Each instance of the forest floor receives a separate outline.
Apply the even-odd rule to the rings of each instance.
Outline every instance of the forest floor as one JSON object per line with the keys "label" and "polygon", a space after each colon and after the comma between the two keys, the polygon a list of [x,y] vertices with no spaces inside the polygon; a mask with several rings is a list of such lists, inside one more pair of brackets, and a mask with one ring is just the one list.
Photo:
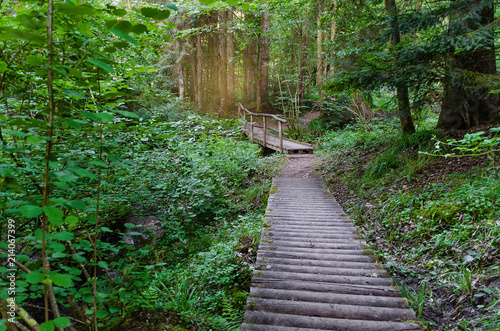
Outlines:
{"label": "forest floor", "polygon": [[[361,231],[366,233],[366,239],[377,256],[389,256],[398,264],[405,265],[405,268],[389,268],[392,277],[414,294],[416,301],[423,305],[420,315],[428,321],[432,330],[500,330],[496,328],[474,328],[473,326],[480,318],[494,307],[494,299],[484,301],[483,293],[493,293],[500,289],[500,277],[489,271],[479,271],[495,264],[494,260],[498,258],[498,250],[492,247],[485,249],[490,257],[483,265],[472,270],[478,273],[470,278],[472,285],[468,293],[455,290],[459,277],[455,278],[455,284],[445,284],[439,279],[446,278],[446,274],[438,269],[434,271],[426,262],[433,261],[429,258],[423,258],[410,266],[405,260],[405,253],[415,250],[414,245],[420,246],[423,253],[435,249],[431,240],[426,244],[411,241],[399,242],[387,234],[387,229],[381,222],[377,215],[382,210],[390,208],[390,203],[380,198],[379,185],[367,185],[363,195],[353,186],[360,185],[362,181],[350,179],[348,184],[341,174],[347,174],[354,168],[358,169],[371,162],[374,153],[359,153],[355,159],[342,156],[334,161],[321,159],[322,176],[328,183],[331,192],[335,198],[351,216]],[[466,157],[458,159],[437,158],[426,164],[414,174],[410,181],[384,182],[385,190],[393,195],[421,195],[432,187],[442,186],[449,192],[454,185],[452,179],[459,175],[464,178],[474,178],[484,176],[483,172],[486,167],[486,157],[473,158]],[[456,260],[465,249],[457,244],[451,246],[447,257],[435,258],[437,260]],[[489,243],[481,242],[469,249],[475,250]],[[396,210],[388,213],[396,217],[401,211]],[[409,231],[400,224],[400,231]],[[423,288],[422,297],[418,300],[418,294]],[[329,170],[333,170],[337,175],[328,174]],[[390,262],[383,259],[382,263]]]}
{"label": "forest floor", "polygon": [[301,178],[319,178],[319,173],[315,170],[319,163],[319,161],[315,155],[311,154],[312,155],[297,155],[287,156],[287,164],[284,168],[276,177]]}

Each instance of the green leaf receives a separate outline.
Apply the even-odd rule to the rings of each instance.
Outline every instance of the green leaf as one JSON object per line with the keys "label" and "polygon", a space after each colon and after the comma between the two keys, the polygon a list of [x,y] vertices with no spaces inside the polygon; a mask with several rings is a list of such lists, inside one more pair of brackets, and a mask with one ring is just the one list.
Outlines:
{"label": "green leaf", "polygon": [[115,26],[112,27],[115,29],[121,31],[125,33],[129,33],[130,32],[132,28],[132,24],[128,21],[124,20],[120,20]]}
{"label": "green leaf", "polygon": [[45,275],[43,273],[37,272],[32,272],[26,275],[26,281],[29,283],[33,284],[37,284],[44,280],[45,279]]}
{"label": "green leaf", "polygon": [[68,201],[66,204],[71,207],[77,209],[81,210],[85,210],[87,206],[86,203],[80,200],[71,200],[73,201]]}
{"label": "green leaf", "polygon": [[65,250],[65,245],[57,241],[51,241],[48,243],[48,247],[52,248],[54,251],[55,252],[61,253],[62,252]]}
{"label": "green leaf", "polygon": [[85,59],[85,61],[94,65],[110,73],[114,73],[115,72],[113,68],[109,65],[102,61],[95,59]]}
{"label": "green leaf", "polygon": [[66,190],[70,188],[69,184],[68,184],[64,182],[54,182],[54,185],[59,188],[63,190]]}
{"label": "green leaf", "polygon": [[52,254],[52,258],[63,258],[67,256],[67,254],[65,253],[56,252]]}
{"label": "green leaf", "polygon": [[48,221],[52,224],[56,226],[60,226],[64,224],[63,219],[64,214],[63,211],[56,207],[52,206],[45,206],[44,209],[45,214],[47,215]]}
{"label": "green leaf", "polygon": [[163,20],[169,17],[170,15],[170,11],[168,10],[159,10],[154,8],[144,7],[146,8],[141,8],[141,14],[142,14],[146,17],[151,18],[157,20]]}
{"label": "green leaf", "polygon": [[65,218],[65,222],[66,224],[70,224],[70,225],[78,223],[79,219],[78,216],[72,215],[69,216]]}
{"label": "green leaf", "polygon": [[2,61],[0,61],[0,73],[1,73],[5,72],[8,68],[6,63]]}
{"label": "green leaf", "polygon": [[63,317],[59,317],[53,320],[53,322],[56,328],[57,327],[64,328],[69,326],[71,323],[69,318],[62,316]]}
{"label": "green leaf", "polygon": [[109,313],[107,311],[103,310],[99,310],[96,315],[97,315],[98,318],[105,318],[109,316]]}
{"label": "green leaf", "polygon": [[56,286],[59,286],[67,288],[70,287],[74,286],[73,280],[72,280],[70,275],[66,274],[61,274],[57,273],[53,272],[55,273],[50,273],[49,276],[50,278]]}
{"label": "green leaf", "polygon": [[54,6],[54,10],[65,14],[78,16],[85,15],[92,15],[94,14],[96,10],[92,7],[87,5],[77,5],[69,3],[55,3]]}
{"label": "green leaf", "polygon": [[97,178],[96,175],[95,175],[89,171],[81,168],[75,168],[71,170],[76,174],[81,177],[85,177],[95,179]]}
{"label": "green leaf", "polygon": [[14,168],[3,167],[5,166],[0,166],[0,176],[2,177],[6,177],[12,174],[14,170],[12,169]]}
{"label": "green leaf", "polygon": [[131,31],[135,33],[140,34],[147,32],[148,32],[148,29],[146,25],[141,24],[137,24],[132,27]]}
{"label": "green leaf", "polygon": [[86,96],[78,92],[71,89],[65,88],[63,88],[63,92],[64,94],[69,96],[74,97],[77,99],[82,99],[86,98]]}
{"label": "green leaf", "polygon": [[105,25],[106,28],[110,29],[114,27],[114,26],[118,24],[118,20],[107,20],[104,25]]}
{"label": "green leaf", "polygon": [[116,113],[123,115],[125,117],[131,118],[138,119],[141,117],[135,113],[127,111],[116,111]]}
{"label": "green leaf", "polygon": [[108,264],[104,261],[99,261],[97,264],[98,266],[105,269],[108,268]]}
{"label": "green leaf", "polygon": [[99,120],[100,123],[108,123],[113,121],[114,119],[114,114],[108,113],[96,113],[95,115]]}
{"label": "green leaf", "polygon": [[70,118],[65,118],[64,121],[69,127],[73,128],[78,130],[81,129],[81,124]]}
{"label": "green leaf", "polygon": [[74,234],[70,232],[62,231],[60,232],[55,233],[52,235],[52,239],[56,240],[69,241],[73,239],[74,238]]}
{"label": "green leaf", "polygon": [[30,65],[37,66],[44,64],[46,59],[39,55],[29,55],[24,62]]}
{"label": "green leaf", "polygon": [[14,135],[12,136],[24,137],[28,137],[31,135],[28,133],[24,132],[15,130],[5,129],[4,132],[10,134]]}
{"label": "green leaf", "polygon": [[127,11],[123,9],[116,9],[112,11],[113,15],[117,16],[118,17],[122,17],[126,15],[127,13]]}
{"label": "green leaf", "polygon": [[126,33],[120,30],[114,28],[110,30],[114,33],[114,34],[131,43],[135,45],[139,45],[139,43],[132,37]]}
{"label": "green leaf", "polygon": [[54,324],[52,320],[48,320],[50,321],[45,322],[41,324],[40,323],[39,331],[54,331],[55,329],[55,328]]}
{"label": "green leaf", "polygon": [[135,224],[131,223],[125,223],[124,226],[128,228],[134,228],[137,226]]}
{"label": "green leaf", "polygon": [[155,18],[153,17],[157,14],[158,10],[154,8],[145,7],[140,9],[142,15],[149,18]]}
{"label": "green leaf", "polygon": [[75,261],[80,262],[86,262],[87,260],[84,256],[80,255],[84,253],[80,253],[78,254],[73,254],[72,256]]}
{"label": "green leaf", "polygon": [[97,160],[92,160],[91,162],[92,164],[106,168],[110,167],[109,166],[107,163],[101,160],[95,159]]}
{"label": "green leaf", "polygon": [[44,140],[37,136],[32,135],[28,137],[26,141],[29,144],[38,144],[44,141]]}
{"label": "green leaf", "polygon": [[178,7],[174,4],[167,4],[166,7],[170,9],[178,12]]}
{"label": "green leaf", "polygon": [[41,207],[32,205],[24,205],[20,207],[19,210],[24,217],[30,218],[34,218],[39,216],[43,213],[43,209]]}

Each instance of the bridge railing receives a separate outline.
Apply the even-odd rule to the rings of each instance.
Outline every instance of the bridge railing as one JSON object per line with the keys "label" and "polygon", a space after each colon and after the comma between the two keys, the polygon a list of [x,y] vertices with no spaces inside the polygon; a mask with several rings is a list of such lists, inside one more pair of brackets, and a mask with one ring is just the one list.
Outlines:
{"label": "bridge railing", "polygon": [[[250,122],[248,123],[250,127],[250,138],[253,143],[254,131],[254,127],[259,127],[263,128],[263,145],[267,147],[267,130],[271,130],[277,132],[279,137],[279,146],[280,152],[283,152],[283,123],[287,123],[287,121],[273,114],[258,113],[254,113],[245,108],[239,102],[238,111],[238,116],[245,120],[248,113],[250,117]],[[270,118],[275,119],[278,123],[278,130],[271,127],[267,127],[267,123],[266,118]],[[263,120],[263,124],[262,126],[254,121],[254,117],[258,117],[261,116]],[[246,126],[243,124],[243,128]]]}

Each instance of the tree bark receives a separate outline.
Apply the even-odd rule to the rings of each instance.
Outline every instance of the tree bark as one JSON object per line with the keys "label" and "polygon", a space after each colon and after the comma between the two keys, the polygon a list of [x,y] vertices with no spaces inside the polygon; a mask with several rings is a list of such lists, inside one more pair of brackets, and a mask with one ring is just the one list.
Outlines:
{"label": "tree bark", "polygon": [[182,61],[181,61],[177,64],[178,68],[178,77],[179,75],[178,84],[178,90],[179,96],[181,99],[185,97],[185,89],[184,72],[182,64]]}
{"label": "tree bark", "polygon": [[[401,128],[403,135],[415,133],[415,127],[413,123],[412,115],[411,115],[409,98],[408,87],[399,85],[401,86],[396,86],[397,90],[397,96],[400,121]],[[391,45],[394,47],[400,43],[400,34],[398,30],[398,11],[395,0],[385,0],[385,7],[387,12],[391,17],[391,31],[392,29]]]}
{"label": "tree bark", "polygon": [[298,85],[299,83],[298,89],[299,97],[300,99],[304,99],[305,95],[305,86],[306,66],[305,62],[306,54],[306,33],[305,29],[301,31],[300,39],[299,60],[299,72]]}
{"label": "tree bark", "polygon": [[[244,79],[243,83],[244,87],[244,98],[246,103],[250,103],[255,101],[256,97],[256,89],[257,81],[256,77],[257,57],[257,52],[258,50],[256,41],[254,36],[246,36],[250,39],[248,43],[244,50]],[[246,24],[250,24],[255,18],[250,13],[246,13],[244,20]]]}
{"label": "tree bark", "polygon": [[[452,49],[448,58],[447,68],[448,73],[445,79],[442,105],[437,127],[446,130],[468,129],[473,126],[489,123],[499,117],[499,100],[498,95],[489,95],[488,78],[496,74],[496,66],[494,36],[493,31],[485,41],[485,46],[477,48],[473,51],[457,52]],[[493,0],[485,1],[476,0],[473,4],[483,6],[480,10],[480,20],[471,18],[460,21],[460,17],[450,18],[450,31],[454,32],[455,36],[462,35],[490,26],[494,21],[495,8]]]}
{"label": "tree bark", "polygon": [[198,32],[197,39],[196,37],[197,63],[197,107],[200,109],[204,108],[203,107],[203,53],[201,36],[201,32]]}
{"label": "tree bark", "polygon": [[[270,108],[269,95],[268,83],[269,77],[269,37],[268,35],[270,27],[270,17],[268,11],[266,7],[262,15],[262,29],[261,42],[259,46],[259,74],[260,72],[259,82],[257,106],[257,112]],[[267,5],[267,2],[264,4]]]}
{"label": "tree bark", "polygon": [[230,107],[235,106],[235,93],[236,89],[235,84],[235,49],[234,44],[233,21],[233,14],[230,10],[228,13],[228,56],[229,60],[228,67],[228,103]]}
{"label": "tree bark", "polygon": [[219,39],[220,59],[220,78],[221,104],[222,116],[227,117],[228,115],[228,95],[227,72],[227,25],[226,27],[227,19],[227,11],[222,11],[219,13],[220,35]]}
{"label": "tree bark", "polygon": [[323,38],[323,33],[321,25],[321,21],[322,9],[321,2],[318,2],[317,26],[317,76],[316,81],[318,90],[320,115],[321,117],[323,116],[322,112],[321,101],[322,94],[323,74],[323,50],[322,46]]}
{"label": "tree bark", "polygon": [[[337,0],[334,0],[333,7],[333,15],[334,17],[331,24],[330,31],[330,46],[331,48],[329,53],[331,58],[330,59],[330,66],[328,72],[328,76],[333,76],[335,73],[334,55],[335,49],[334,45],[335,43],[336,38],[337,20],[336,16],[337,14],[338,4]],[[326,70],[326,65],[325,68]]]}

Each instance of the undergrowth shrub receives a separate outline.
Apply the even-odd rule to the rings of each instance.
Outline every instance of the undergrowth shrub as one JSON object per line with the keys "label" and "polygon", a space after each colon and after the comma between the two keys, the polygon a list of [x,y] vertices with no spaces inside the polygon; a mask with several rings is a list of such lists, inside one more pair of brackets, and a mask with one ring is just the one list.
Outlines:
{"label": "undergrowth shrub", "polygon": [[[51,236],[48,250],[52,266],[64,277],[57,281],[55,291],[62,305],[65,297],[70,297],[78,304],[87,305],[93,303],[92,280],[82,275],[82,269],[89,268],[93,245],[87,233],[89,227],[93,228],[97,185],[96,166],[103,166],[100,194],[101,211],[97,249],[99,258],[97,276],[99,328],[118,328],[129,325],[135,311],[159,309],[165,313],[179,315],[179,323],[189,325],[193,320],[207,328],[241,323],[251,273],[250,266],[256,249],[263,204],[270,186],[270,179],[277,171],[278,157],[262,159],[259,146],[238,139],[241,131],[234,120],[213,120],[189,115],[184,121],[162,122],[153,118],[143,121],[120,121],[102,129],[109,163],[91,161],[94,150],[88,148],[91,138],[87,135],[76,136],[74,145],[59,146],[54,155],[64,155],[65,164],[54,164],[53,169],[62,180],[56,183],[58,189],[65,189],[72,212],[65,215],[67,222],[64,231],[56,232]],[[15,216],[20,225],[17,229],[18,239],[25,244],[23,253],[17,256],[34,274],[19,273],[19,288],[18,305],[29,299],[37,305],[42,291],[41,279],[31,277],[41,274],[38,260],[30,260],[41,238],[41,231],[24,226],[31,216],[27,208],[24,214]],[[16,206],[20,197],[29,200],[31,196],[20,190],[2,191],[3,211]],[[146,221],[154,219],[153,230],[147,230]],[[2,291],[6,289],[6,282],[2,281]],[[24,183],[30,179],[18,176]],[[131,224],[131,217],[140,220]],[[64,200],[53,201],[63,205]],[[76,181],[76,173],[82,177]],[[2,251],[8,247],[2,244]]]}
{"label": "undergrowth shrub", "polygon": [[[353,216],[362,233],[374,246],[380,261],[384,262],[389,271],[398,278],[412,306],[430,329],[463,330],[494,330],[499,321],[498,308],[500,301],[500,292],[497,287],[500,255],[500,208],[497,201],[500,191],[500,178],[498,174],[497,129],[491,130],[489,134],[482,132],[443,142],[443,135],[439,131],[424,129],[403,138],[397,131],[396,123],[369,122],[366,126],[348,126],[345,130],[326,134],[319,139],[326,180],[337,184],[341,180],[349,190],[342,190],[343,198],[348,200],[348,210]],[[455,157],[469,157],[463,168],[459,167]],[[439,318],[442,324],[426,320],[429,316]],[[464,315],[449,315],[451,307]],[[435,151],[436,138],[442,140],[439,144],[440,150]],[[484,161],[475,167],[469,161]],[[448,159],[439,159],[439,155]]]}

